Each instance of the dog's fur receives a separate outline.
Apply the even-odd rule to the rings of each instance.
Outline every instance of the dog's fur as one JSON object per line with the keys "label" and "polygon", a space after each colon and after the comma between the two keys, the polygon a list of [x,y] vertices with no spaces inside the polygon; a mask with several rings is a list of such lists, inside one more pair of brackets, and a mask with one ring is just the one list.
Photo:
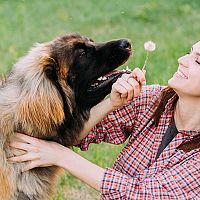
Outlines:
{"label": "dog's fur", "polygon": [[78,134],[83,127],[84,122],[88,120],[90,108],[99,102],[110,92],[112,83],[123,73],[119,72],[112,73],[107,76],[107,80],[94,82],[99,77],[108,73],[126,61],[130,55],[130,44],[126,39],[112,41],[105,43],[96,43],[89,39],[78,34],[69,34],[55,39],[51,42],[35,45],[26,56],[22,57],[13,67],[11,72],[4,82],[3,80],[0,87],[0,200],[45,200],[50,198],[59,171],[58,167],[37,168],[21,174],[24,164],[22,163],[12,164],[7,162],[7,157],[24,154],[23,151],[9,147],[9,143],[13,138],[15,132],[21,132],[34,137],[55,141],[69,147],[78,139]]}

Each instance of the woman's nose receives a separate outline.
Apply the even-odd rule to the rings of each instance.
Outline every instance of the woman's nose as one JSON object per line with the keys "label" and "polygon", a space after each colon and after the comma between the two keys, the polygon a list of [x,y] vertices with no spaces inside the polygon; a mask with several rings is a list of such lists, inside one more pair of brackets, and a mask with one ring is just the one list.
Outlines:
{"label": "woman's nose", "polygon": [[188,67],[189,62],[188,61],[189,55],[186,55],[181,57],[178,59],[179,66],[180,65],[184,67]]}

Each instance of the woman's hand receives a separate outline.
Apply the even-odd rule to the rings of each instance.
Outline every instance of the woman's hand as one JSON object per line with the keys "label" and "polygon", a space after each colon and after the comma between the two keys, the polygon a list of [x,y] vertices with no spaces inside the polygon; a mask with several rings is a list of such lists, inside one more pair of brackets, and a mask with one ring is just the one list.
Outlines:
{"label": "woman's hand", "polygon": [[27,151],[27,153],[23,155],[15,157],[10,158],[7,160],[14,162],[24,162],[28,161],[24,171],[37,167],[45,167],[54,165],[59,166],[65,169],[78,178],[97,190],[100,191],[101,181],[103,178],[105,169],[102,168],[90,162],[71,150],[57,143],[42,140],[18,133],[15,140],[9,145],[14,148],[21,149]]}
{"label": "woman's hand", "polygon": [[138,68],[135,68],[132,72],[131,74],[123,74],[121,78],[120,78],[113,84],[111,94],[110,99],[112,103],[113,107],[117,108],[125,104],[129,101],[140,95],[142,88],[143,85],[146,85],[145,72]]}
{"label": "woman's hand", "polygon": [[63,156],[62,152],[65,147],[57,143],[49,141],[46,141],[31,137],[23,134],[17,133],[16,136],[16,140],[15,140],[9,145],[12,147],[20,149],[25,150],[27,153],[23,155],[8,158],[8,161],[17,162],[24,162],[28,161],[24,171],[37,167],[43,167],[55,165],[59,166],[59,162],[62,160],[62,156]]}

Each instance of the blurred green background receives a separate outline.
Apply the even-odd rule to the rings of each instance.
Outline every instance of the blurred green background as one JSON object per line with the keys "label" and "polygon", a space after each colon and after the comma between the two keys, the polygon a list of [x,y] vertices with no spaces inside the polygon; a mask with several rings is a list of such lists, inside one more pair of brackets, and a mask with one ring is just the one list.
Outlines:
{"label": "blurred green background", "polygon": [[[81,0],[6,0],[0,0],[0,73],[7,74],[19,57],[23,56],[34,43],[48,41],[59,35],[69,32],[79,32],[80,34],[88,36],[99,42],[117,38],[127,38],[131,39],[134,49],[134,55],[123,67],[127,65],[131,68],[144,65],[145,53],[143,46],[144,42],[151,40],[155,42],[157,46],[157,50],[150,54],[147,69],[147,83],[150,84],[154,83],[167,84],[167,81],[177,69],[177,59],[181,56],[190,51],[191,45],[200,39],[200,0]],[[57,187],[57,191],[53,199],[56,200],[94,200],[99,198],[98,193],[73,177],[66,172],[60,179]],[[111,166],[117,155],[124,145],[115,146],[104,144],[92,145],[88,152],[81,152],[77,149],[74,149],[85,157],[103,167]]]}

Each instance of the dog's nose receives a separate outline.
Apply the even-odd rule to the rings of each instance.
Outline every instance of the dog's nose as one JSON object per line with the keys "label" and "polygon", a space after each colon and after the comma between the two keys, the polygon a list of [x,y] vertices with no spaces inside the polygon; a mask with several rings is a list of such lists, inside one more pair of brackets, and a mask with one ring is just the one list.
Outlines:
{"label": "dog's nose", "polygon": [[121,47],[126,49],[126,48],[130,49],[131,47],[131,43],[126,39],[124,39],[119,42],[121,42],[120,45]]}

